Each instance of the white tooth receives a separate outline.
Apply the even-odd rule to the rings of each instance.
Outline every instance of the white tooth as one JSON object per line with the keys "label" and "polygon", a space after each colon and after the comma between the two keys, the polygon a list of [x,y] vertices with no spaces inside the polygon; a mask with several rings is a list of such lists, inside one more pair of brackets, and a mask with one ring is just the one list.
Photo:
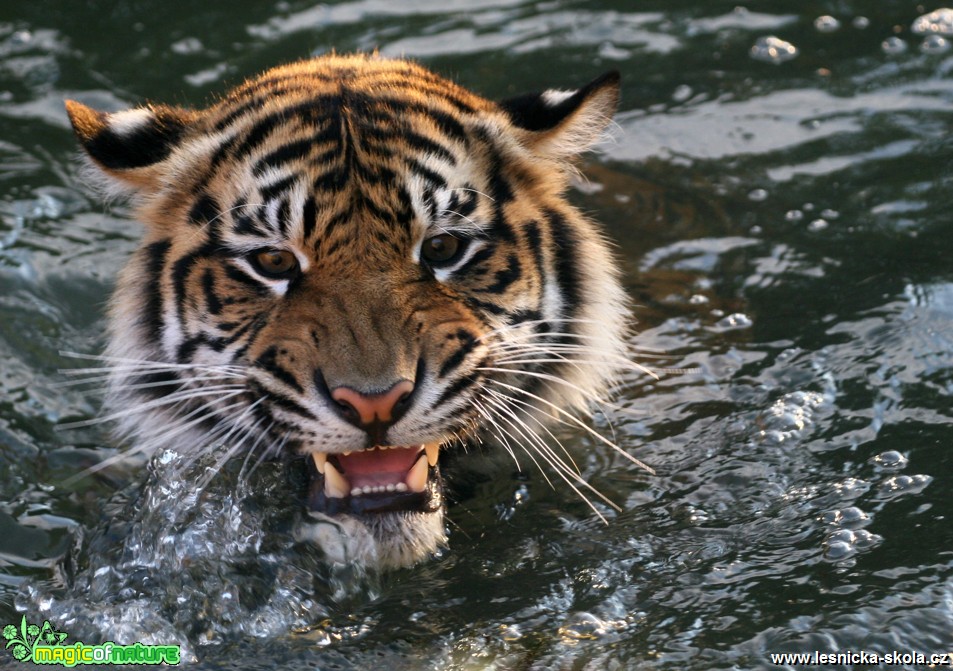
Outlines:
{"label": "white tooth", "polygon": [[351,496],[359,496],[364,494],[369,488],[368,488],[355,487],[351,489]]}
{"label": "white tooth", "polygon": [[405,482],[410,492],[422,492],[425,490],[428,476],[428,461],[424,458],[418,458],[406,477]]}
{"label": "white tooth", "polygon": [[343,456],[348,456],[352,454],[352,451],[345,451],[344,453],[343,451]]}
{"label": "white tooth", "polygon": [[312,452],[311,455],[315,465],[319,473],[324,474],[325,469],[325,465],[327,461],[327,454],[319,452]]}
{"label": "white tooth", "polygon": [[391,483],[386,486],[386,491],[389,492],[394,492],[395,490],[395,485],[392,483]]}
{"label": "white tooth", "polygon": [[433,467],[437,464],[439,456],[439,444],[435,443],[425,445],[425,449],[429,466]]}
{"label": "white tooth", "polygon": [[408,490],[408,486],[403,482],[401,482],[394,485],[395,491],[400,492],[405,492]]}
{"label": "white tooth", "polygon": [[328,463],[325,468],[324,477],[325,477],[324,490],[326,496],[330,498],[345,498],[351,493],[350,483],[337,470],[332,464]]}

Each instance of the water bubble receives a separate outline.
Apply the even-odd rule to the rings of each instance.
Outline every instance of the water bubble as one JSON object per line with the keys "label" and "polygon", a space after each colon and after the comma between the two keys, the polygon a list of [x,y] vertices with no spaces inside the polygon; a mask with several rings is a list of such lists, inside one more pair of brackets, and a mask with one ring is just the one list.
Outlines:
{"label": "water bubble", "polygon": [[672,99],[676,102],[685,102],[693,95],[693,91],[691,87],[683,84],[676,87],[672,95]]}
{"label": "water bubble", "polygon": [[812,220],[808,226],[808,230],[812,232],[818,232],[826,229],[830,224],[823,218]]}
{"label": "water bubble", "polygon": [[857,29],[862,30],[868,28],[870,24],[870,20],[866,17],[862,16],[856,16],[852,22],[852,26]]}
{"label": "water bubble", "polygon": [[938,34],[930,34],[925,37],[920,47],[921,52],[928,54],[938,54],[947,52],[950,48],[950,41]]}
{"label": "water bubble", "polygon": [[873,457],[871,460],[879,469],[889,471],[896,471],[901,470],[907,465],[908,461],[906,456],[899,452],[894,450],[888,450]]}
{"label": "water bubble", "polygon": [[790,60],[796,57],[798,53],[797,48],[792,44],[774,36],[759,37],[754,46],[752,46],[749,53],[753,59],[775,64],[779,64]]}
{"label": "water bubble", "polygon": [[866,549],[880,542],[883,538],[877,534],[874,534],[864,529],[860,529],[854,532],[854,546],[860,549]]}
{"label": "water bubble", "polygon": [[870,523],[871,519],[866,512],[855,506],[850,506],[845,508],[828,512],[821,516],[822,520],[829,524],[842,526],[848,529],[858,528]]}
{"label": "water bubble", "polygon": [[174,53],[181,55],[189,55],[201,53],[204,47],[201,41],[195,37],[186,37],[170,45],[170,50]]}
{"label": "water bubble", "polygon": [[884,539],[880,536],[862,529],[855,531],[848,529],[840,529],[831,533],[824,542],[824,558],[833,561],[839,561],[849,558],[861,550],[869,549]]}
{"label": "water bubble", "polygon": [[829,220],[837,219],[840,215],[838,211],[829,208],[821,211],[821,216]]}
{"label": "water bubble", "polygon": [[736,330],[749,328],[754,324],[750,317],[742,313],[733,313],[723,318],[716,323],[715,327],[720,330]]}
{"label": "water bubble", "polygon": [[881,47],[884,52],[889,55],[895,55],[903,53],[907,50],[907,44],[900,37],[892,36],[887,38],[881,43]]}
{"label": "water bubble", "polygon": [[869,485],[866,481],[851,477],[849,477],[833,485],[834,490],[842,496],[854,498],[864,493],[869,489]]}
{"label": "water bubble", "polygon": [[30,213],[33,218],[58,218],[63,214],[64,208],[64,203],[49,193],[44,193],[39,195],[34,203]]}
{"label": "water bubble", "polygon": [[927,35],[931,34],[946,35],[953,35],[953,9],[947,8],[941,8],[921,16],[914,20],[911,26],[912,32],[919,35]]}
{"label": "water bubble", "polygon": [[708,297],[701,294],[694,294],[689,298],[689,303],[693,305],[702,305],[707,304],[711,301]]}
{"label": "water bubble", "polygon": [[799,210],[796,209],[787,211],[785,215],[785,220],[794,222],[802,220],[804,216],[803,212]]}
{"label": "water bubble", "polygon": [[837,561],[847,558],[856,553],[851,544],[841,541],[831,541],[826,544],[824,555],[828,560]]}
{"label": "water bubble", "polygon": [[32,41],[33,37],[32,33],[27,30],[21,30],[16,32],[11,35],[10,40],[14,45],[23,45],[27,44]]}
{"label": "water bubble", "polygon": [[748,199],[754,202],[761,202],[765,201],[768,197],[768,191],[762,188],[758,188],[749,192]]}
{"label": "water bubble", "polygon": [[809,432],[815,424],[814,414],[828,402],[824,395],[816,392],[806,392],[796,391],[785,395],[774,402],[758,419],[758,425],[763,428],[760,433],[761,437],[771,442],[778,443],[788,440],[796,440],[801,438]]}
{"label": "water bubble", "polygon": [[841,26],[840,21],[832,16],[824,15],[815,19],[814,26],[817,31],[823,33],[832,33],[837,31]]}
{"label": "water bubble", "polygon": [[609,632],[610,628],[609,624],[592,614],[584,612],[576,615],[571,622],[569,622],[560,627],[558,632],[561,637],[568,642],[573,642],[583,640],[592,640],[600,638]]}
{"label": "water bubble", "polygon": [[906,494],[915,494],[921,492],[931,482],[933,478],[927,475],[918,474],[913,476],[903,475],[892,476],[881,483],[879,493],[883,496],[890,498]]}

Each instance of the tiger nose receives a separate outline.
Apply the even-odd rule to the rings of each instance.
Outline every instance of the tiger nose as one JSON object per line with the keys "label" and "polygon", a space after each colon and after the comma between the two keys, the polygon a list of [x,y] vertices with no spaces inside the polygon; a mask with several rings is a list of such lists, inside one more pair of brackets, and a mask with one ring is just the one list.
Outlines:
{"label": "tiger nose", "polygon": [[414,384],[408,380],[401,380],[386,391],[372,394],[366,394],[344,386],[337,387],[331,390],[330,394],[332,399],[336,402],[341,413],[349,422],[364,427],[379,425],[389,426],[396,422],[404,413],[408,405],[408,400],[414,389]]}

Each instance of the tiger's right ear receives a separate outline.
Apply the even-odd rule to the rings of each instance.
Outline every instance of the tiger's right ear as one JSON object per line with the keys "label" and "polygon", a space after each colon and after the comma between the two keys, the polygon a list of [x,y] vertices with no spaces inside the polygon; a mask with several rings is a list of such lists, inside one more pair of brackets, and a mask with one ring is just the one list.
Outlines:
{"label": "tiger's right ear", "polygon": [[100,112],[75,101],[67,100],[65,104],[74,132],[88,155],[102,171],[128,188],[141,189],[153,185],[162,171],[160,166],[180,141],[195,117],[195,113],[188,110],[164,106],[148,106],[111,113]]}

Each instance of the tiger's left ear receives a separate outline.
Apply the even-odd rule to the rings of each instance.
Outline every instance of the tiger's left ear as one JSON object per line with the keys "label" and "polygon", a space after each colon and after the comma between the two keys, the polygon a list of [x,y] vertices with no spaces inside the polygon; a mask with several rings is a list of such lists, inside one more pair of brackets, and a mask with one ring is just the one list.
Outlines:
{"label": "tiger's left ear", "polygon": [[153,184],[162,171],[161,165],[180,141],[196,115],[188,110],[164,106],[148,106],[111,113],[100,112],[75,101],[67,100],[65,104],[75,135],[93,162],[118,185],[135,189],[147,188]]}
{"label": "tiger's left ear", "polygon": [[499,105],[517,129],[520,141],[541,156],[557,159],[567,159],[586,150],[601,139],[611,121],[619,103],[620,75],[618,71],[612,71],[599,77],[580,89],[567,91],[553,89],[538,93],[527,94],[502,101]]}

